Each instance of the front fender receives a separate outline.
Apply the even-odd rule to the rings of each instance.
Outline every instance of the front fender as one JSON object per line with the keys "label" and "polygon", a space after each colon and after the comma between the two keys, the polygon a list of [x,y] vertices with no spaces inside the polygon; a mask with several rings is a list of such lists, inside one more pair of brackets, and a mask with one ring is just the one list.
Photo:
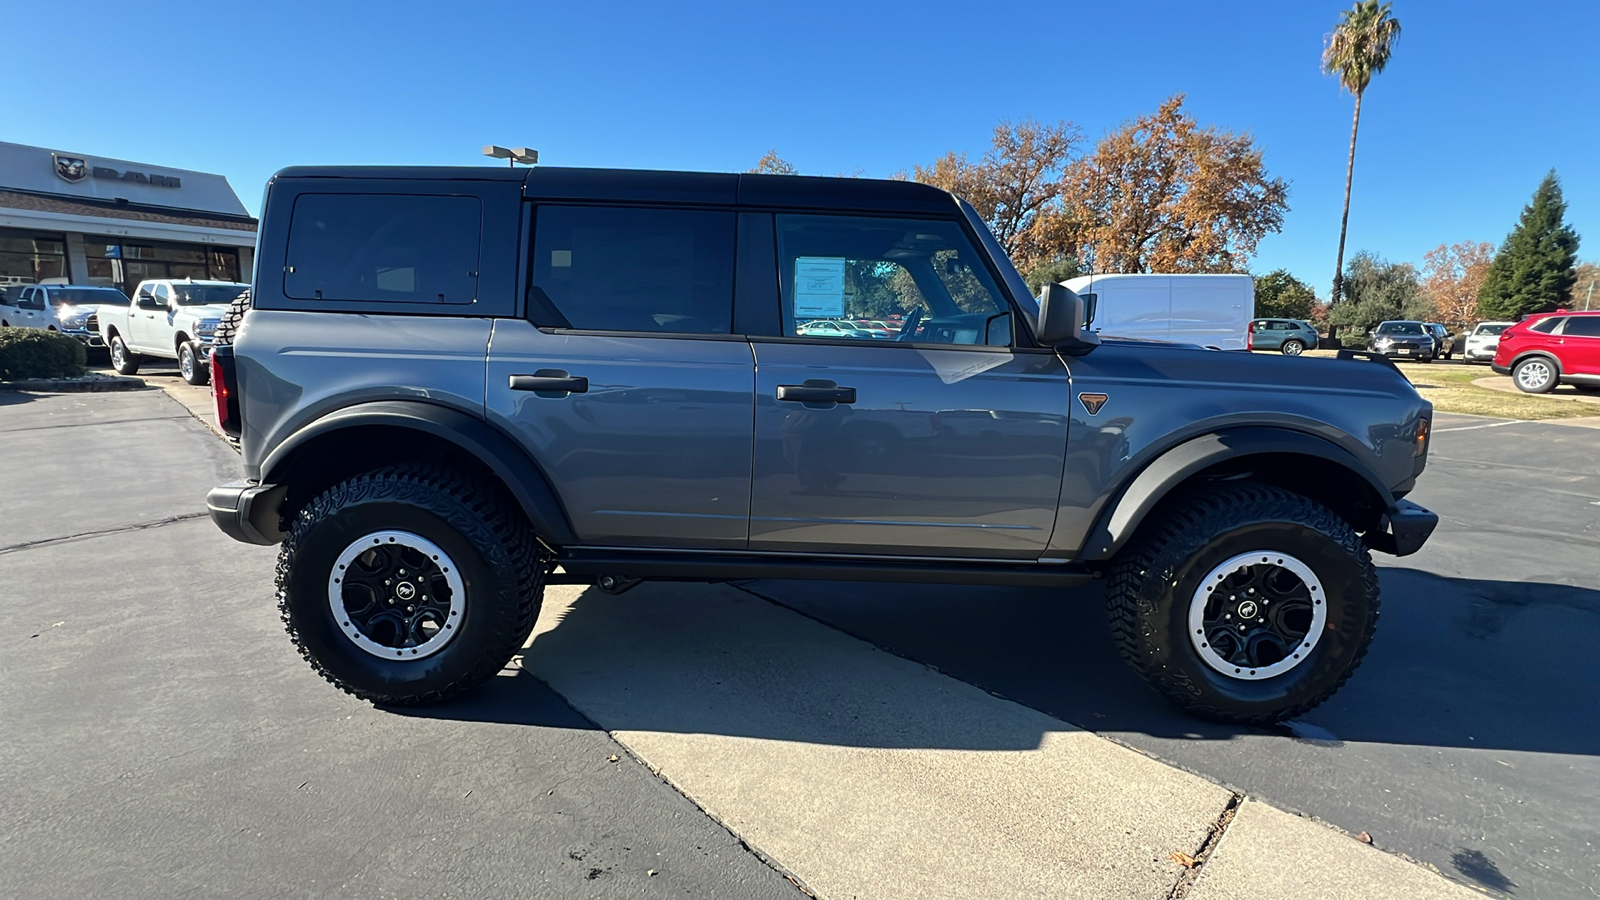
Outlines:
{"label": "front fender", "polygon": [[1150,511],[1172,491],[1194,475],[1225,461],[1264,454],[1293,454],[1324,459],[1360,476],[1388,513],[1396,509],[1393,495],[1371,468],[1348,451],[1327,440],[1303,432],[1271,427],[1243,427],[1222,430],[1190,439],[1162,453],[1137,474],[1099,516],[1087,537],[1081,559],[1094,561],[1109,559],[1125,545]]}

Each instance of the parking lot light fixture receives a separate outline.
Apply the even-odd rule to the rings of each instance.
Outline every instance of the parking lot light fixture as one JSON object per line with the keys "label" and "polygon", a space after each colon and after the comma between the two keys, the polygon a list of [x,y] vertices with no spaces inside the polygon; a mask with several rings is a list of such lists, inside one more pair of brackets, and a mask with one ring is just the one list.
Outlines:
{"label": "parking lot light fixture", "polygon": [[534,165],[538,163],[538,150],[529,147],[507,148],[496,145],[487,145],[482,148],[482,154],[487,157],[508,159],[508,166],[514,167],[516,163],[522,163],[526,165]]}

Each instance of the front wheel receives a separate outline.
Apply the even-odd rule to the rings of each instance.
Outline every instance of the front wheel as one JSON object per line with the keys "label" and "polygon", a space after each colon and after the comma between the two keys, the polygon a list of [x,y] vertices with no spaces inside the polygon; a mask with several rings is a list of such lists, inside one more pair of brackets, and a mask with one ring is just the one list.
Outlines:
{"label": "front wheel", "polygon": [[1365,655],[1377,623],[1379,604],[1377,576],[1365,544],[1352,527],[1329,509],[1302,496],[1275,487],[1244,484],[1195,492],[1157,512],[1113,564],[1107,590],[1112,632],[1122,656],[1153,688],[1190,713],[1219,721],[1264,724],[1301,715],[1326,700],[1350,677]]}
{"label": "front wheel", "polygon": [[1305,349],[1305,344],[1301,341],[1297,339],[1291,339],[1285,341],[1282,345],[1281,350],[1282,354],[1288,356],[1298,356],[1302,354]]}
{"label": "front wheel", "polygon": [[447,470],[408,465],[385,468],[347,480],[323,492],[298,513],[280,554],[277,583],[280,611],[291,638],[315,671],[344,691],[379,705],[418,705],[440,702],[477,685],[501,670],[530,634],[541,601],[546,565],[526,520],[490,491]]}
{"label": "front wheel", "polygon": [[128,349],[125,343],[120,335],[113,335],[110,340],[109,345],[110,360],[114,371],[121,375],[133,375],[138,372],[141,360],[139,356]]}
{"label": "front wheel", "polygon": [[186,342],[179,346],[179,369],[184,380],[191,385],[204,385],[209,383],[210,376],[209,368],[200,362],[194,344],[190,342]]}

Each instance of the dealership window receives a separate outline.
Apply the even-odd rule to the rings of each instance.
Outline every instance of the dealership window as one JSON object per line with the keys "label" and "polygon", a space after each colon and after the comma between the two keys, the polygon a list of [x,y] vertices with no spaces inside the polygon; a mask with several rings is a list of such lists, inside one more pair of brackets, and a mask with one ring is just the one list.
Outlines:
{"label": "dealership window", "polygon": [[284,295],[295,299],[362,302],[471,303],[477,298],[482,201],[470,196],[364,194],[304,194],[296,198],[289,229],[284,280]]}
{"label": "dealership window", "polygon": [[52,278],[65,278],[67,274],[64,235],[43,233],[16,229],[0,228],[0,286],[33,283]]}
{"label": "dealership window", "polygon": [[573,329],[692,334],[728,334],[732,326],[735,220],[731,212],[635,208],[542,206],[537,212],[533,271],[535,303],[553,306]]}
{"label": "dealership window", "polygon": [[237,250],[206,245],[124,239],[118,240],[91,235],[84,238],[90,284],[114,285],[131,296],[139,282],[150,279],[182,279],[239,281],[240,268]]}

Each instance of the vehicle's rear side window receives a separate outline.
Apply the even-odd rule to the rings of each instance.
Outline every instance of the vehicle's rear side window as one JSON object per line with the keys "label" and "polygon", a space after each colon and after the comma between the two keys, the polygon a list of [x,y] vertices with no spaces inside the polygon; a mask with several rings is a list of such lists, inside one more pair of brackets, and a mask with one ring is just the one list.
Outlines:
{"label": "vehicle's rear side window", "polygon": [[290,223],[284,277],[285,296],[306,300],[467,304],[477,297],[482,206],[477,197],[397,194],[302,194],[296,199]]}
{"label": "vehicle's rear side window", "polygon": [[1529,331],[1548,334],[1553,332],[1556,326],[1565,320],[1565,317],[1550,317],[1539,321],[1528,327]]}
{"label": "vehicle's rear side window", "polygon": [[1563,331],[1564,336],[1581,336],[1600,337],[1600,316],[1574,316],[1569,318]]}
{"label": "vehicle's rear side window", "polygon": [[536,210],[533,277],[534,308],[548,304],[572,329],[697,334],[727,334],[732,332],[735,214],[721,211],[559,206],[545,205]]}

